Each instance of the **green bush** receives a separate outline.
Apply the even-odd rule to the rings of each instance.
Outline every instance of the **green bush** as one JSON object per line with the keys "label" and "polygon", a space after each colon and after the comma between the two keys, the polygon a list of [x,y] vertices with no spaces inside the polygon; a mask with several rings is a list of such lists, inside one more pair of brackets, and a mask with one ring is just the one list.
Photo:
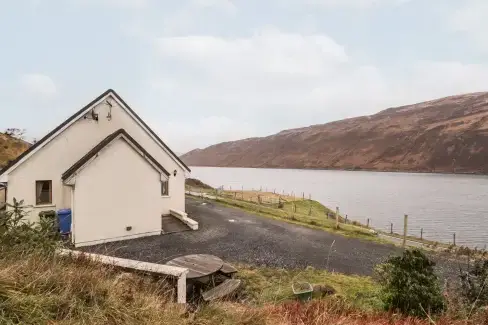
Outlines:
{"label": "green bush", "polygon": [[472,267],[465,272],[461,273],[460,277],[461,283],[461,295],[465,302],[472,306],[476,307],[480,307],[488,305],[488,260],[477,260]]}
{"label": "green bush", "polygon": [[386,310],[400,311],[402,314],[423,317],[437,314],[443,311],[445,307],[444,299],[439,284],[439,280],[434,271],[435,263],[427,258],[419,249],[405,250],[402,256],[390,257],[385,265],[377,268],[378,273],[382,279],[383,293],[382,299]]}
{"label": "green bush", "polygon": [[9,209],[5,211],[0,212],[0,252],[13,251],[24,253],[34,249],[52,253],[59,243],[59,234],[57,231],[56,218],[42,217],[38,223],[33,223],[26,220],[27,214],[25,210],[24,201],[17,201],[14,197],[13,204],[8,204]]}

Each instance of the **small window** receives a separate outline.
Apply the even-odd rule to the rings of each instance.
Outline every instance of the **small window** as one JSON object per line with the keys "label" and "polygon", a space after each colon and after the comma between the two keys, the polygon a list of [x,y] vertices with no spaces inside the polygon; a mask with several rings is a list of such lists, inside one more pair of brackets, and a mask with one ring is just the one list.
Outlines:
{"label": "small window", "polygon": [[161,184],[161,195],[164,196],[168,196],[169,194],[169,181],[162,181]]}
{"label": "small window", "polygon": [[52,181],[36,181],[36,205],[52,204]]}

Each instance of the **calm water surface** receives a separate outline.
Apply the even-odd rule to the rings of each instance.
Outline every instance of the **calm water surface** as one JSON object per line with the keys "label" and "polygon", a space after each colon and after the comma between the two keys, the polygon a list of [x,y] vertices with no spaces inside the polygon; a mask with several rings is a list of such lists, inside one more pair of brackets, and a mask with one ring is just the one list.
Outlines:
{"label": "calm water surface", "polygon": [[313,170],[232,168],[192,167],[192,177],[197,178],[214,187],[223,186],[228,189],[230,185],[234,189],[260,189],[280,192],[310,195],[314,199],[332,208],[339,206],[342,214],[347,214],[350,219],[366,223],[367,218],[371,218],[372,226],[379,229],[389,230],[392,222],[396,233],[402,232],[404,214],[409,214],[409,234],[420,237],[420,229],[423,228],[424,238],[447,242],[453,242],[453,233],[456,233],[456,244],[482,248],[488,245],[488,177],[482,176],[398,173],[333,171]]}

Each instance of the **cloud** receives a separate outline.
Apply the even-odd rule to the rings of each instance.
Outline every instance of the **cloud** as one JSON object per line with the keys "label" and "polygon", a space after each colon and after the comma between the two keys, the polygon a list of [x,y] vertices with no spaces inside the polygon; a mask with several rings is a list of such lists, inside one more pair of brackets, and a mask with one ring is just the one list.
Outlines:
{"label": "cloud", "polygon": [[284,75],[318,75],[328,71],[330,67],[347,61],[348,57],[344,48],[326,35],[305,35],[290,33],[283,33],[273,28],[264,28],[248,38],[242,38],[228,39],[211,36],[164,37],[157,40],[156,45],[161,55],[167,57],[174,57],[191,63],[207,71],[207,73],[215,75],[230,75],[241,77],[249,72],[257,71],[280,77]]}
{"label": "cloud", "polygon": [[488,51],[488,39],[486,36],[486,32],[488,29],[488,20],[485,18],[488,17],[488,2],[484,0],[466,0],[461,2],[460,6],[450,12],[448,16],[448,23],[450,28],[455,31],[465,34],[466,37],[476,44],[478,48],[484,51]]}
{"label": "cloud", "polygon": [[[203,147],[219,141],[234,139],[239,136],[266,135],[288,128],[324,123],[333,120],[375,113],[388,107],[407,104],[467,92],[488,90],[487,65],[467,64],[454,61],[419,61],[406,63],[394,73],[374,65],[361,63],[348,53],[345,47],[326,34],[311,34],[285,33],[271,26],[256,31],[248,37],[232,38],[193,35],[181,37],[168,37],[158,38],[155,43],[162,67],[183,67],[175,73],[172,69],[155,70],[152,81],[152,86],[161,98],[174,98],[183,110],[180,114],[187,114],[220,117],[206,121],[203,117],[198,123],[182,120],[175,129],[183,129],[193,140],[194,146]],[[183,144],[186,150],[194,148]]]}
{"label": "cloud", "polygon": [[115,7],[130,8],[134,9],[135,8],[142,8],[147,6],[149,1],[152,1],[150,0],[70,0],[74,3],[80,5],[101,5]]}
{"label": "cloud", "polygon": [[158,39],[156,43],[162,60],[170,60],[187,67],[187,74],[180,73],[176,76],[168,75],[153,82],[159,86],[164,85],[168,92],[187,92],[192,94],[193,99],[211,105],[210,114],[224,114],[226,107],[245,110],[239,114],[248,117],[258,111],[265,120],[281,109],[279,120],[295,115],[296,110],[321,112],[328,104],[334,105],[341,100],[351,98],[350,93],[354,92],[356,96],[373,96],[377,89],[383,88],[383,81],[376,68],[371,66],[360,66],[351,62],[345,48],[325,34],[316,34],[304,35],[293,33],[284,33],[274,28],[267,27],[246,38],[229,39],[207,36],[170,37]]}
{"label": "cloud", "polygon": [[[169,16],[164,18],[164,33],[168,35],[183,33],[183,34],[191,30],[196,26],[208,24],[208,17],[217,14],[234,15],[237,11],[237,7],[232,0],[186,0],[180,8]],[[214,17],[210,19],[216,19]]]}
{"label": "cloud", "polygon": [[256,131],[251,124],[237,120],[224,116],[208,116],[196,120],[181,122],[174,121],[166,123],[162,128],[165,140],[168,139],[172,146],[181,150],[181,155],[197,147],[194,145],[205,144],[213,144],[228,141],[237,140],[254,136]]}
{"label": "cloud", "polygon": [[232,12],[236,10],[237,9],[234,3],[230,0],[193,0],[190,2],[190,6],[203,8],[214,8],[222,9],[226,11],[230,11]]}
{"label": "cloud", "polygon": [[400,5],[413,1],[414,0],[274,0],[277,2],[281,2],[281,4],[294,4],[303,6],[304,4],[327,8],[335,7],[352,8],[357,8],[362,9],[378,7],[378,6],[393,5],[393,6]]}
{"label": "cloud", "polygon": [[50,98],[56,95],[57,91],[57,88],[54,82],[49,76],[41,74],[26,74],[20,77],[20,84],[23,90],[34,96],[45,98]]}

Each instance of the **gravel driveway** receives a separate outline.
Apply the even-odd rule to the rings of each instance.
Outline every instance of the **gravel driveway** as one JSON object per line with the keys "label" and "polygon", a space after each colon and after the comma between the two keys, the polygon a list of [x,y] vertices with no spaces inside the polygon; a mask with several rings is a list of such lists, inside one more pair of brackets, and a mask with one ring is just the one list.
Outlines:
{"label": "gravel driveway", "polygon": [[[82,248],[86,251],[157,263],[163,263],[177,256],[189,254],[201,253],[216,255],[229,262],[239,262],[256,265],[289,268],[302,268],[309,266],[350,274],[371,275],[374,266],[392,254],[401,252],[402,250],[392,245],[385,245],[353,238],[348,238],[323,231],[296,225],[251,214],[237,209],[226,207],[209,202],[205,203],[192,198],[187,198],[186,208],[189,216],[199,222],[200,230],[150,237]],[[447,265],[440,264],[442,273]]]}

